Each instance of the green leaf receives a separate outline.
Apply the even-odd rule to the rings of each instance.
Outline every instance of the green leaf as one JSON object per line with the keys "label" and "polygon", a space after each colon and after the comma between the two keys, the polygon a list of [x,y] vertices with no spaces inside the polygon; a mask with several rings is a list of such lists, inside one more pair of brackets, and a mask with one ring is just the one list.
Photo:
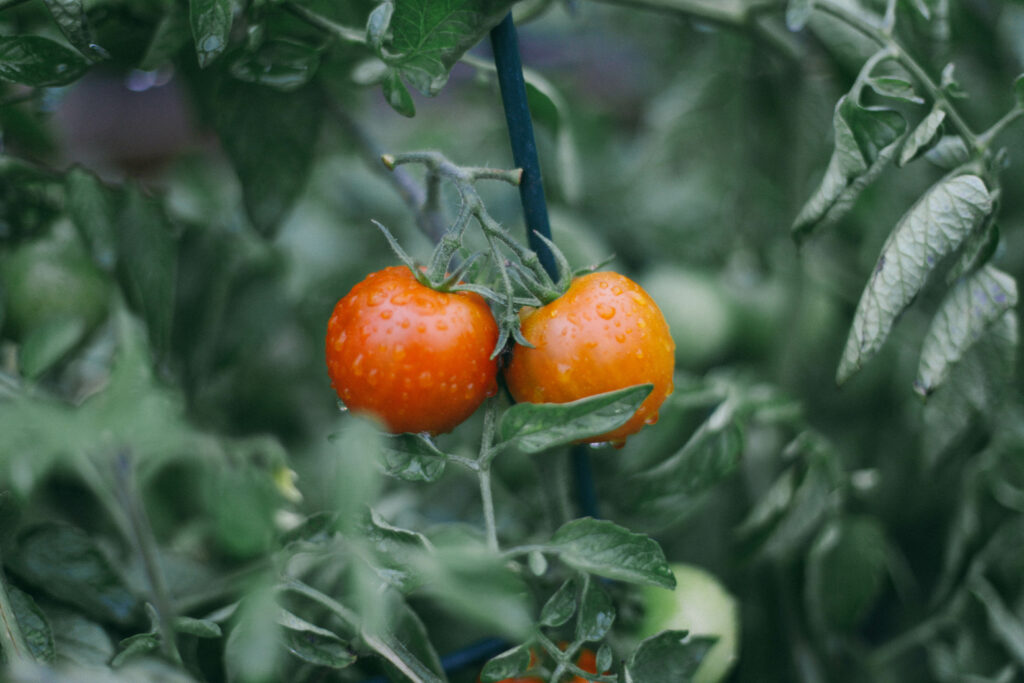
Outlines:
{"label": "green leaf", "polygon": [[949,63],[942,69],[940,86],[947,96],[953,99],[966,99],[968,95],[961,85],[956,79],[955,74],[955,64]]}
{"label": "green leaf", "polygon": [[61,31],[71,44],[90,60],[104,59],[110,56],[101,47],[95,44],[91,29],[86,16],[86,11],[82,0],[44,0],[51,15]]}
{"label": "green leaf", "polygon": [[34,36],[0,36],[0,81],[9,81],[35,87],[43,87],[65,85],[78,79],[88,70],[88,63],[79,55],[60,44],[45,38]]}
{"label": "green leaf", "polygon": [[562,585],[548,600],[542,608],[539,621],[542,626],[557,627],[566,623],[575,612],[577,606],[575,581],[568,579]]}
{"label": "green leaf", "polygon": [[140,312],[147,325],[151,344],[160,359],[169,351],[175,293],[177,265],[177,244],[170,224],[162,208],[156,200],[144,196],[138,188],[130,185],[125,189],[124,204],[118,220],[118,271],[121,283],[130,304]]}
{"label": "green leaf", "polygon": [[337,669],[345,668],[356,661],[356,657],[345,642],[333,632],[310,623],[285,610],[281,610],[276,622],[282,627],[280,632],[284,646],[292,654],[303,661],[314,665]]}
{"label": "green leaf", "polygon": [[838,630],[850,630],[857,626],[878,598],[886,570],[886,543],[882,527],[875,519],[867,517],[850,517],[831,522],[824,527],[813,544],[807,558],[805,597],[809,612],[819,623]]}
{"label": "green leaf", "polygon": [[107,270],[112,270],[116,262],[117,250],[117,228],[118,196],[115,191],[107,187],[92,173],[80,167],[74,167],[66,174],[64,183],[67,212],[83,240],[90,250],[94,261]]}
{"label": "green leaf", "polygon": [[480,676],[481,683],[497,683],[506,679],[514,678],[526,673],[529,668],[532,657],[530,648],[524,644],[506,651],[489,660],[484,666]]}
{"label": "green leaf", "polygon": [[387,475],[408,481],[433,482],[438,480],[444,473],[447,461],[447,455],[439,450],[427,436],[416,434],[389,435],[385,440],[382,452],[382,466]]}
{"label": "green leaf", "polygon": [[412,559],[415,554],[426,552],[429,546],[427,539],[421,534],[390,525],[371,508],[358,528],[363,541],[374,551],[374,558],[368,561],[381,579],[403,592],[410,592],[421,583],[421,578],[417,575]]}
{"label": "green leaf", "polygon": [[1024,74],[1022,74],[1016,78],[1013,86],[1016,103],[1018,107],[1024,108]]}
{"label": "green leaf", "polygon": [[18,361],[21,374],[28,379],[36,379],[52,367],[69,353],[82,339],[86,332],[86,324],[83,319],[76,317],[66,318],[62,317],[47,321],[31,331],[20,346],[18,354]]}
{"label": "green leaf", "polygon": [[429,595],[438,605],[462,618],[481,624],[510,639],[520,642],[528,638],[534,623],[533,616],[534,609],[529,601],[526,587],[522,580],[501,557],[491,552],[481,540],[458,533],[451,537],[433,537],[434,551],[420,554],[415,559],[415,571],[423,579],[420,591]]}
{"label": "green leaf", "polygon": [[834,151],[821,184],[799,213],[792,227],[793,236],[799,243],[819,225],[830,225],[841,219],[852,206],[860,192],[878,176],[894,155],[906,127],[906,120],[897,112],[889,109],[861,107],[844,95],[836,105],[833,120],[835,136]]}
{"label": "green leaf", "polygon": [[165,7],[165,14],[157,24],[145,53],[139,63],[139,68],[148,71],[156,70],[171,61],[191,39],[191,31],[186,11],[177,3],[168,3]]}
{"label": "green leaf", "polygon": [[56,653],[61,660],[85,667],[103,667],[110,661],[115,651],[114,645],[106,631],[97,623],[88,619],[76,611],[57,607],[47,607],[47,616],[53,633]]}
{"label": "green leaf", "polygon": [[914,385],[917,392],[924,396],[928,395],[944,382],[954,364],[985,335],[987,331],[1007,313],[1015,308],[1018,300],[1017,285],[1013,277],[991,266],[986,266],[958,283],[947,295],[932,321],[922,347],[917,377]]}
{"label": "green leaf", "polygon": [[937,141],[940,128],[946,116],[945,110],[940,108],[934,108],[918,125],[907,138],[901,150],[897,164],[902,167],[926,151],[932,143]]}
{"label": "green leaf", "polygon": [[141,633],[126,638],[119,643],[121,650],[111,661],[110,663],[113,668],[120,668],[130,659],[148,654],[157,651],[160,647],[160,637],[154,633]]}
{"label": "green leaf", "polygon": [[367,43],[378,55],[382,54],[383,44],[388,29],[395,9],[393,0],[386,0],[373,9],[368,18],[366,31]]}
{"label": "green leaf", "polygon": [[638,510],[646,517],[672,523],[686,517],[699,507],[708,492],[736,470],[741,457],[744,443],[743,431],[732,401],[721,404],[700,426],[687,441],[681,449],[652,468],[634,476],[628,488]]}
{"label": "green leaf", "polygon": [[549,81],[536,71],[526,68],[524,73],[530,110],[534,121],[550,130],[555,139],[556,177],[566,201],[572,204],[578,201],[581,194],[581,163],[572,120],[572,109],[564,95]]}
{"label": "green leaf", "polygon": [[17,537],[16,552],[6,556],[12,570],[24,580],[40,588],[54,597],[77,606],[88,614],[105,621],[121,625],[130,624],[140,611],[140,603],[128,589],[112,565],[83,531],[71,526],[54,523],[42,523],[25,531]]}
{"label": "green leaf", "polygon": [[266,87],[232,81],[222,81],[211,96],[216,98],[213,103],[214,125],[226,152],[241,182],[246,211],[255,228],[265,236],[273,236],[305,186],[313,162],[323,111],[319,90],[308,86],[286,94]]}
{"label": "green leaf", "polygon": [[803,29],[812,16],[816,0],[788,0],[786,10],[785,18],[787,28],[791,31],[798,31]]}
{"label": "green leaf", "polygon": [[549,550],[558,553],[562,561],[579,570],[627,582],[673,588],[675,584],[674,576],[661,548],[652,538],[634,533],[609,521],[581,518],[567,523],[556,531],[549,545]]}
{"label": "green leaf", "polygon": [[516,446],[527,453],[535,453],[614,430],[629,420],[654,387],[650,384],[643,384],[589,397],[572,402],[560,404],[546,403],[542,404],[520,403],[513,406],[503,415],[498,428],[499,442],[515,442]]}
{"label": "green leaf", "polygon": [[995,221],[998,211],[997,205],[980,230],[975,231],[968,238],[961,249],[958,259],[946,274],[946,284],[951,287],[955,285],[965,277],[984,267],[994,256],[1000,244],[1000,230]]}
{"label": "green leaf", "polygon": [[626,662],[627,679],[633,683],[688,683],[692,680],[705,656],[718,639],[706,636],[688,637],[687,631],[665,631],[642,641]]}
{"label": "green leaf", "polygon": [[903,79],[894,77],[882,76],[872,78],[868,81],[868,85],[879,94],[887,97],[904,100],[916,104],[924,104],[925,100],[918,95],[914,89],[913,84]]}
{"label": "green leaf", "polygon": [[53,633],[45,615],[30,595],[12,585],[5,585],[13,612],[26,641],[32,657],[38,661],[53,662],[55,658],[55,646]]}
{"label": "green leaf", "polygon": [[949,170],[958,167],[969,159],[970,153],[964,140],[958,135],[941,136],[936,143],[924,156],[926,160],[943,169]]}
{"label": "green leaf", "polygon": [[222,631],[220,627],[216,622],[206,619],[199,619],[183,616],[179,616],[174,619],[174,628],[177,632],[203,639],[213,639],[222,637]]}
{"label": "green leaf", "polygon": [[992,198],[981,179],[973,175],[963,175],[942,180],[927,191],[901,219],[883,247],[881,255],[858,305],[852,326],[837,374],[837,382],[843,383],[857,371],[881,348],[895,321],[922,289],[928,275],[942,258],[956,250],[992,209]]}
{"label": "green leaf", "polygon": [[399,74],[395,69],[389,69],[386,76],[381,82],[383,95],[388,104],[398,113],[402,115],[410,118],[415,115],[415,104],[411,95],[403,83]]}
{"label": "green leaf", "polygon": [[317,49],[307,44],[285,39],[269,40],[258,47],[254,52],[242,54],[230,64],[230,72],[232,76],[244,82],[263,85],[287,92],[294,91],[309,82],[315,74],[320,63],[320,55]]}
{"label": "green leaf", "polygon": [[477,43],[487,32],[501,21],[514,4],[514,0],[396,0],[390,23],[393,36],[388,63],[400,69],[403,77],[424,94],[435,95],[447,82],[449,71],[465,51]]}
{"label": "green leaf", "polygon": [[598,650],[595,660],[595,667],[597,671],[602,672],[610,671],[613,663],[613,652],[607,643],[603,643]]}
{"label": "green leaf", "polygon": [[609,596],[599,582],[588,578],[585,582],[576,626],[576,641],[597,642],[603,640],[611,628],[616,616],[616,612]]}
{"label": "green leaf", "polygon": [[189,0],[189,16],[191,29],[196,49],[199,66],[206,69],[227,47],[232,23],[233,8],[231,0]]}
{"label": "green leaf", "polygon": [[264,587],[244,597],[238,609],[237,620],[225,643],[223,659],[226,676],[228,683],[247,683],[251,681],[265,681],[280,680],[278,668],[282,652],[279,644],[285,636],[279,623],[281,609],[275,602],[273,592]]}

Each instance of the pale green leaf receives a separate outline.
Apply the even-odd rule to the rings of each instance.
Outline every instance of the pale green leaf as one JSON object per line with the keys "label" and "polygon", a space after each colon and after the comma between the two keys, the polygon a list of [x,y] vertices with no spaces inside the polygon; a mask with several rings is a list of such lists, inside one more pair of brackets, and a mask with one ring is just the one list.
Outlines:
{"label": "pale green leaf", "polygon": [[992,198],[982,180],[975,175],[963,175],[942,180],[927,191],[901,219],[883,247],[881,255],[860,300],[837,374],[837,382],[843,383],[856,372],[881,348],[895,321],[922,289],[928,275],[942,258],[956,250],[992,209]]}
{"label": "pale green leaf", "polygon": [[231,0],[190,0],[189,7],[189,18],[199,64],[202,69],[208,66],[227,48],[232,21],[233,10]]}
{"label": "pale green leaf", "polygon": [[634,533],[609,521],[581,518],[564,524],[554,535],[548,548],[557,553],[564,562],[577,569],[609,578],[635,583],[674,588],[675,578],[658,543],[646,536]]}
{"label": "pale green leaf", "polygon": [[907,138],[901,150],[897,163],[898,167],[905,165],[928,149],[929,145],[934,141],[946,116],[945,110],[936,107],[923,119]]}
{"label": "pale green leaf", "polygon": [[1016,282],[1013,277],[991,266],[986,266],[959,283],[949,292],[935,316],[923,344],[915,386],[915,390],[924,395],[931,393],[946,379],[952,366],[985,335],[989,328],[1003,317],[1005,313],[1015,308],[1018,298]]}

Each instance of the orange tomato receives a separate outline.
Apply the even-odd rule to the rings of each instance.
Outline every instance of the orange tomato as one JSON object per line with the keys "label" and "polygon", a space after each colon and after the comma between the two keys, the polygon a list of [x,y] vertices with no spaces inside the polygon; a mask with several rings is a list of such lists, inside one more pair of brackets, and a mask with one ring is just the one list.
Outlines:
{"label": "orange tomato", "polygon": [[419,283],[407,267],[395,266],[370,274],[337,303],[329,322],[326,339],[327,370],[337,395],[350,410],[379,417],[391,432],[446,433],[470,416],[486,398],[496,392],[497,362],[490,357],[498,338],[498,327],[484,299],[473,292],[438,292]]}
{"label": "orange tomato", "polygon": [[628,436],[657,421],[659,407],[673,390],[674,354],[675,346],[667,324],[657,305],[643,289],[629,278],[613,272],[598,272],[575,278],[566,293],[554,301],[538,309],[524,309],[521,315],[522,334],[535,348],[516,345],[505,376],[510,392],[517,401],[536,403],[564,403],[642,383],[653,383],[654,389],[629,421],[615,430],[586,439],[590,443],[609,441],[621,445]]}

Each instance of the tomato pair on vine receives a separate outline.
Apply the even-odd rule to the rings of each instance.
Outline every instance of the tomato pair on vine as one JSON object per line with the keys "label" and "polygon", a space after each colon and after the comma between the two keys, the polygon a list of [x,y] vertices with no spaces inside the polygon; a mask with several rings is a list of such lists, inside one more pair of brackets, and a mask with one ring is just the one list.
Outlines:
{"label": "tomato pair on vine", "polygon": [[[466,291],[437,291],[418,281],[410,269],[397,265],[369,275],[338,302],[328,325],[326,352],[328,372],[339,398],[353,411],[374,414],[393,432],[448,432],[471,415],[487,397],[496,393],[498,365],[492,354],[499,336],[498,326],[484,298]],[[598,272],[575,278],[566,292],[544,306],[520,310],[522,336],[532,347],[516,343],[505,376],[510,392],[517,401],[562,403],[642,383],[654,383],[654,390],[627,423],[612,432],[592,437],[590,441],[620,441],[656,420],[659,407],[672,390],[674,347],[667,324],[654,301],[633,281],[614,272]]]}

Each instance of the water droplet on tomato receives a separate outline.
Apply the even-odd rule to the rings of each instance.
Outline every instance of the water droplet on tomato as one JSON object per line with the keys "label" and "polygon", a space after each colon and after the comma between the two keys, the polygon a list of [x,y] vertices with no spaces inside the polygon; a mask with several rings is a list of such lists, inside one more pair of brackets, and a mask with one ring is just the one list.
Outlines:
{"label": "water droplet on tomato", "polygon": [[644,358],[644,354],[642,350],[641,349],[637,349],[635,353],[636,358],[638,359],[642,359]]}
{"label": "water droplet on tomato", "polygon": [[391,303],[399,306],[403,306],[409,302],[410,298],[409,294],[405,292],[399,292],[390,298]]}
{"label": "water droplet on tomato", "polygon": [[382,311],[381,310],[380,316],[382,319],[387,320],[391,318],[393,314],[393,310],[387,309]]}
{"label": "water droplet on tomato", "polygon": [[430,387],[432,383],[432,374],[428,371],[422,371],[419,376],[419,383],[421,387],[426,388]]}
{"label": "water droplet on tomato", "polygon": [[406,319],[407,320],[402,320],[400,324],[401,328],[406,329],[410,328],[410,321]]}
{"label": "water droplet on tomato", "polygon": [[416,329],[418,333],[425,333],[427,328],[426,329],[426,324],[421,322],[417,324]]}
{"label": "water droplet on tomato", "polygon": [[604,303],[599,303],[596,308],[597,313],[602,319],[609,320],[615,316],[616,311],[614,307]]}
{"label": "water droplet on tomato", "polygon": [[403,361],[406,355],[406,350],[404,346],[400,344],[395,346],[393,354],[395,362]]}
{"label": "water droplet on tomato", "polygon": [[436,322],[436,328],[441,331],[444,331],[448,329],[448,326],[446,322],[440,320]]}
{"label": "water droplet on tomato", "polygon": [[646,418],[643,422],[647,425],[653,425],[658,422],[659,416],[656,414]]}
{"label": "water droplet on tomato", "polygon": [[340,412],[345,413],[349,411],[349,409],[341,399],[338,399],[337,404],[338,408]]}
{"label": "water droplet on tomato", "polygon": [[636,322],[638,328],[645,328],[646,324],[644,320],[640,319],[639,318]]}
{"label": "water droplet on tomato", "polygon": [[385,302],[387,296],[384,292],[378,291],[374,291],[370,293],[366,303],[370,306],[377,306]]}
{"label": "water droplet on tomato", "polygon": [[616,341],[620,343],[624,343],[626,340],[625,334],[619,333],[615,335],[615,337]]}
{"label": "water droplet on tomato", "polygon": [[352,361],[352,368],[353,374],[357,377],[361,377],[363,373],[362,365],[363,359],[363,354],[358,354],[356,358]]}
{"label": "water droplet on tomato", "polygon": [[620,295],[623,291],[621,287],[617,286],[616,286],[612,288],[612,293],[616,295]]}
{"label": "water droplet on tomato", "polygon": [[378,371],[375,367],[368,372],[367,378],[367,382],[372,386],[376,386],[378,379]]}
{"label": "water droplet on tomato", "polygon": [[605,281],[601,281],[599,285],[600,288],[604,289],[608,288],[608,283]]}

